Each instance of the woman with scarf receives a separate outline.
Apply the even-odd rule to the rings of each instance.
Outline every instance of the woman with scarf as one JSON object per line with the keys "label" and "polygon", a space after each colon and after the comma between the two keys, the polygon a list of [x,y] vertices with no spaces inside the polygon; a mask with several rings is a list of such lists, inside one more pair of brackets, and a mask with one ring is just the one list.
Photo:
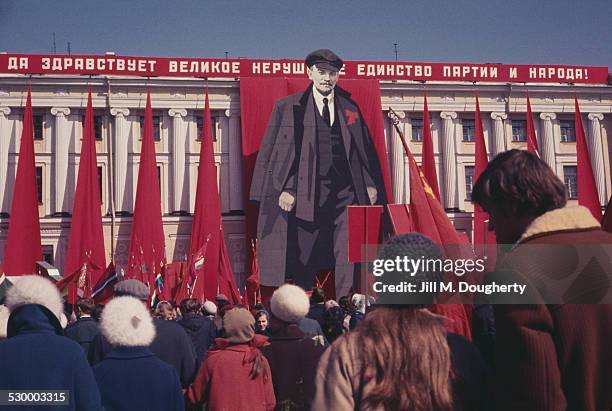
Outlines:
{"label": "woman with scarf", "polygon": [[234,308],[224,313],[222,326],[224,338],[217,338],[214,345],[209,351],[197,374],[195,381],[189,388],[187,395],[189,402],[197,406],[206,403],[205,410],[236,409],[263,410],[268,411],[274,409],[276,403],[269,364],[259,349],[268,344],[267,337],[255,333],[255,319],[249,311],[239,308]]}

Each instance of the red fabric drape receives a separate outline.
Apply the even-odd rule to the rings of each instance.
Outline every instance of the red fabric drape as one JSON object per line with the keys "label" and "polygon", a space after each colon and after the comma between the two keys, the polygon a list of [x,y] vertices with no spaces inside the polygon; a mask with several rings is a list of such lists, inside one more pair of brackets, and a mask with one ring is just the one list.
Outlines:
{"label": "red fabric drape", "polygon": [[[248,201],[252,176],[257,155],[267,124],[275,103],[278,99],[294,93],[304,91],[311,81],[305,79],[281,79],[241,78],[240,85],[241,117],[243,160],[243,183],[245,203],[246,227],[248,246],[256,236],[258,211],[256,207]],[[362,115],[371,133],[376,150],[380,161],[388,199],[392,202],[392,195],[384,135],[384,128],[380,98],[379,83],[375,80],[340,80],[338,86],[351,93],[351,98],[356,101],[362,111]],[[245,267],[250,267],[252,255],[247,254],[247,261]],[[254,297],[249,296],[249,302]]]}
{"label": "red fabric drape", "polygon": [[578,203],[583,206],[588,208],[592,214],[598,221],[602,221],[602,214],[596,185],[588,148],[586,141],[581,115],[577,99],[575,99],[575,125],[576,141],[577,163],[577,175],[578,197]]}
{"label": "red fabric drape", "polygon": [[100,194],[98,188],[97,158],[94,138],[95,135],[91,92],[89,92],[83,134],[77,182],[73,208],[73,214],[68,246],[65,269],[64,273],[71,273],[78,269],[83,263],[87,263],[91,276],[92,283],[96,285],[106,268],[106,261],[100,204]]}
{"label": "red fabric drape", "polygon": [[38,201],[35,166],[35,160],[33,136],[33,126],[31,92],[29,86],[23,120],[23,127],[20,142],[19,157],[11,207],[8,232],[3,265],[4,273],[9,276],[35,274],[36,261],[42,260],[41,236],[38,209]]}
{"label": "red fabric drape", "polygon": [[526,123],[527,127],[526,128],[526,132],[527,148],[529,152],[533,152],[540,156],[540,154],[536,137],[534,123],[529,96],[527,93],[527,104]]}
{"label": "red fabric drape", "polygon": [[433,142],[431,133],[429,111],[428,112],[427,96],[424,94],[423,125],[422,148],[422,170],[425,177],[438,201],[440,200],[440,195],[438,183],[437,174],[434,156]]}
{"label": "red fabric drape", "polygon": [[142,135],[142,141],[137,185],[136,198],[129,251],[129,258],[126,277],[139,279],[153,287],[156,275],[165,263],[165,244],[161,208],[161,200],[154,142],[150,92],[148,92],[145,111],[144,128]]}

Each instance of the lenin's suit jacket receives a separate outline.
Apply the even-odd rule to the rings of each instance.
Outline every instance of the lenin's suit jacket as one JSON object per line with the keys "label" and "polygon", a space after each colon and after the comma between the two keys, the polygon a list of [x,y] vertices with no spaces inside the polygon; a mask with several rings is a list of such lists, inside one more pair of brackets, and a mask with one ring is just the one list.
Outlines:
{"label": "lenin's suit jacket", "polygon": [[[267,127],[257,158],[250,191],[250,200],[259,203],[258,233],[259,265],[262,286],[278,286],[284,282],[287,250],[288,245],[287,236],[288,213],[282,210],[278,203],[280,194],[286,190],[296,194],[296,204],[292,211],[298,219],[311,222],[316,221],[316,209],[318,186],[318,157],[316,136],[315,103],[312,99],[312,83],[304,92],[291,95],[277,101]],[[356,104],[345,90],[335,87],[336,119],[339,123],[350,169],[357,204],[370,205],[366,187],[371,186],[377,189],[377,204],[386,204],[386,194],[379,160],[368,129]]]}

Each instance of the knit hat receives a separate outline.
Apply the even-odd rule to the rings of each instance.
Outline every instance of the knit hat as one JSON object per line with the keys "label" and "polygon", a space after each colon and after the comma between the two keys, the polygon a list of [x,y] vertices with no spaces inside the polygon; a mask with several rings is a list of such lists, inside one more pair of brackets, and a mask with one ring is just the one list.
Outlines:
{"label": "knit hat", "polygon": [[310,306],[308,297],[303,289],[295,285],[288,284],[284,284],[274,292],[270,300],[270,308],[272,313],[276,318],[288,323],[297,323],[305,317],[309,310]]}
{"label": "knit hat", "polygon": [[102,313],[100,327],[103,336],[114,346],[149,346],[155,337],[156,331],[151,316],[142,301],[130,296],[120,296],[112,299],[105,307]]}
{"label": "knit hat", "polygon": [[247,310],[240,308],[234,308],[227,311],[223,318],[223,328],[225,332],[225,339],[232,343],[237,344],[250,342],[253,338],[255,334],[255,320],[252,314]]}
{"label": "knit hat", "polygon": [[205,301],[202,307],[205,312],[211,315],[215,315],[217,312],[217,307],[214,302],[210,301]]}
{"label": "knit hat", "polygon": [[63,303],[59,292],[55,285],[48,279],[44,277],[35,275],[23,276],[16,280],[12,287],[7,291],[5,303],[11,312],[20,306],[28,304],[38,304],[45,307],[59,319],[63,311]]}
{"label": "knit hat", "polygon": [[117,283],[114,288],[115,294],[117,296],[130,296],[146,302],[149,298],[149,288],[142,282],[138,280],[134,279],[127,279],[129,280],[124,280]]}

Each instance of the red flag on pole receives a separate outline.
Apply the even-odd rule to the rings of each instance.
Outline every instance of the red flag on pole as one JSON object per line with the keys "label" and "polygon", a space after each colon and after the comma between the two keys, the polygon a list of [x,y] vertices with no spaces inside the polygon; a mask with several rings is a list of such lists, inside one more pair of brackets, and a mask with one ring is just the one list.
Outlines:
{"label": "red flag on pole", "polygon": [[[208,88],[206,88],[205,97],[205,105],[203,115],[203,127],[198,172],[198,179],[196,193],[195,207],[190,246],[190,257],[192,258],[205,242],[209,238],[206,250],[205,262],[200,275],[193,291],[193,298],[213,300],[217,293],[221,273],[220,260],[220,249],[223,239],[221,235],[221,215],[220,198],[218,193],[217,172],[214,156],[210,109],[208,95]],[[190,270],[193,270],[193,264],[190,264]]]}
{"label": "red flag on pole", "polygon": [[101,213],[96,151],[94,138],[95,134],[93,118],[92,98],[90,90],[88,97],[83,134],[77,182],[73,208],[73,213],[66,260],[66,264],[64,272],[69,273],[74,272],[82,263],[92,261],[98,269],[91,272],[93,285],[97,283],[106,268],[106,263]]}
{"label": "red flag on pole", "polygon": [[247,305],[253,305],[258,303],[257,296],[257,292],[260,286],[260,276],[258,260],[257,251],[257,245],[256,240],[252,240],[251,243],[252,259],[251,270],[250,274],[246,279],[245,300]]}
{"label": "red flag on pole", "polygon": [[[483,130],[478,97],[476,97],[475,128],[475,164],[473,180],[475,183],[488,164],[488,160]],[[488,224],[489,216],[478,204],[474,204],[474,210],[473,225],[474,227],[472,244],[494,244],[496,241],[494,233],[488,230]],[[482,257],[485,253],[484,247],[480,248],[476,247],[476,254]],[[489,262],[493,261],[490,257]]]}
{"label": "red flag on pole", "polygon": [[434,155],[433,142],[431,133],[429,112],[428,110],[427,97],[425,94],[424,99],[423,122],[422,151],[422,169],[424,176],[438,201],[440,200],[440,196]]}
{"label": "red flag on pole", "polygon": [[35,165],[35,158],[33,136],[33,119],[32,114],[31,91],[29,86],[23,120],[23,128],[20,142],[19,159],[13,193],[8,232],[5,248],[3,267],[4,273],[8,276],[35,274],[36,261],[42,260],[41,234],[38,210],[38,196]]}
{"label": "red flag on pole", "polygon": [[577,99],[575,97],[575,125],[576,141],[577,163],[577,176],[578,198],[578,203],[583,206],[588,208],[592,214],[598,221],[602,220],[601,208],[594,176],[587,145],[579,107]]}
{"label": "red flag on pole", "polygon": [[533,121],[533,117],[528,92],[527,95],[527,102],[526,125],[526,130],[527,150],[530,152],[536,153],[536,155],[540,156],[540,154],[536,137],[534,124]]}
{"label": "red flag on pole", "polygon": [[232,303],[236,305],[244,302],[238,290],[231,264],[224,239],[223,230],[221,229],[220,237],[221,237],[219,252],[220,253],[219,260],[219,287],[220,293],[230,297]]}
{"label": "red flag on pole", "polygon": [[158,267],[165,263],[165,244],[161,208],[161,199],[153,134],[153,126],[150,94],[148,90],[145,112],[137,186],[136,198],[129,250],[129,258],[126,277],[140,279],[143,274],[142,266],[144,263],[146,276],[150,284],[154,282],[156,278],[150,278],[150,273],[154,273]]}

